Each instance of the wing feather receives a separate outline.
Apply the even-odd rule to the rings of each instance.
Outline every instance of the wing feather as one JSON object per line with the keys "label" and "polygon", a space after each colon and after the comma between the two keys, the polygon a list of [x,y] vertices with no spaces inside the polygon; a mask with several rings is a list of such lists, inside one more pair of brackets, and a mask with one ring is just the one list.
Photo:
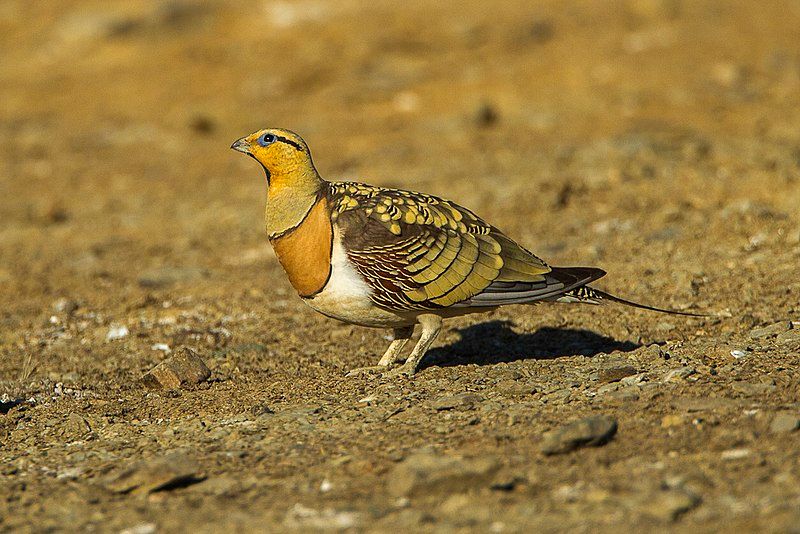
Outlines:
{"label": "wing feather", "polygon": [[372,300],[380,306],[402,310],[433,310],[450,306],[481,308],[540,300],[568,291],[599,277],[598,270],[572,272],[562,269],[553,269],[543,261],[465,208],[443,199],[419,193],[374,187],[358,183],[340,182],[328,184],[328,198],[333,210],[332,219],[342,233],[345,249],[353,265],[373,289]]}

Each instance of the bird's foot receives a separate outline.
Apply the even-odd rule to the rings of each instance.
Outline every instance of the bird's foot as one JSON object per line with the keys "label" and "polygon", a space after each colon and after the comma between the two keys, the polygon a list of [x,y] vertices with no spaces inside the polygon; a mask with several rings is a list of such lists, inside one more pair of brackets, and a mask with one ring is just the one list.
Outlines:
{"label": "bird's foot", "polygon": [[416,365],[411,365],[405,364],[396,368],[383,372],[381,376],[385,378],[410,377],[414,375],[416,371]]}
{"label": "bird's foot", "polygon": [[376,365],[374,366],[359,367],[351,370],[346,374],[346,377],[351,377],[363,375],[378,375],[388,370],[388,366],[382,365]]}

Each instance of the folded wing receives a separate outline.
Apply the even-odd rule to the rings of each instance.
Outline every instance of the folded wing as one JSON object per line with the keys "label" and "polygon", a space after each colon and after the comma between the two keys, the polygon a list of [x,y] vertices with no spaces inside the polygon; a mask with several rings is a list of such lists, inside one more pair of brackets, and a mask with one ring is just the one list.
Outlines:
{"label": "folded wing", "polygon": [[329,198],[334,210],[333,217],[342,232],[345,250],[359,273],[371,284],[375,303],[391,309],[412,310],[432,310],[449,307],[489,308],[507,304],[519,304],[548,299],[599,278],[605,273],[597,268],[553,268],[468,210],[444,199],[418,193],[380,188],[354,183],[330,183]]}

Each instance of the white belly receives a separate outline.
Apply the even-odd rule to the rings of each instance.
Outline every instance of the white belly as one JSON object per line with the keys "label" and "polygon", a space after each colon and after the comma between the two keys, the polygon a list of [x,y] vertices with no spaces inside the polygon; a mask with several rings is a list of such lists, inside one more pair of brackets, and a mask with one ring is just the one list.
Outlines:
{"label": "white belly", "polygon": [[317,311],[329,317],[357,325],[373,327],[396,327],[412,325],[416,323],[415,314],[397,314],[377,307],[370,298],[372,290],[363,278],[348,261],[338,231],[335,229],[331,261],[331,274],[328,282],[320,293],[303,301]]}

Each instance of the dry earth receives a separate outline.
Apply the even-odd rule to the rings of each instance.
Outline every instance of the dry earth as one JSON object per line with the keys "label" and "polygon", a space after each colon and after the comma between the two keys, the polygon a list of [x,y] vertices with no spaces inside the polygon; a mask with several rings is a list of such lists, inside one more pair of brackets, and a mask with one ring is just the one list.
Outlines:
{"label": "dry earth", "polygon": [[[0,14],[0,530],[148,532],[347,529],[359,531],[615,531],[633,529],[797,531],[800,518],[800,366],[800,3],[642,0],[606,2],[326,2],[321,0],[236,2],[2,1]],[[443,194],[476,211],[555,265],[597,265],[610,273],[598,286],[642,302],[718,314],[706,320],[660,315],[617,306],[514,307],[451,321],[415,379],[345,378],[347,369],[374,363],[388,341],[385,332],[343,325],[314,314],[295,297],[263,235],[264,179],[253,162],[227,150],[233,139],[266,125],[293,128],[308,140],[322,175]],[[140,376],[185,346],[193,348],[211,370],[209,380],[169,391],[147,389]],[[592,414],[616,420],[617,433],[607,444],[546,456],[547,432]]]}

